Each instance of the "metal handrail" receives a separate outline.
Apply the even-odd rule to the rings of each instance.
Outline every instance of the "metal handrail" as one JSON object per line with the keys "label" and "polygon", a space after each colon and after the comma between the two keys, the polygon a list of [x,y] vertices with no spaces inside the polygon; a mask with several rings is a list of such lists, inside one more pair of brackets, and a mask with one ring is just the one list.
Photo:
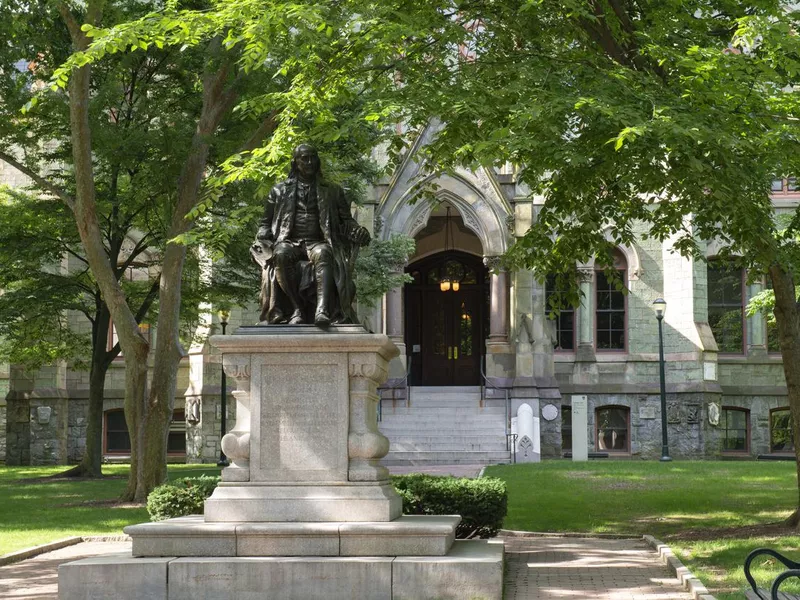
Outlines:
{"label": "metal handrail", "polygon": [[509,440],[511,420],[511,406],[508,388],[501,388],[491,383],[485,373],[484,364],[485,356],[479,363],[482,381],[481,390],[481,406],[485,405],[485,389],[488,387],[497,390],[502,390],[504,394],[506,411],[505,430],[506,439]]}
{"label": "metal handrail", "polygon": [[[412,355],[407,355],[407,365],[406,372],[402,380],[403,385],[397,387],[404,387],[406,391],[406,403],[407,407],[410,406],[410,386],[408,385],[408,381],[410,374],[412,359]],[[378,406],[377,411],[377,421],[380,422],[382,421],[382,398],[379,398]]]}

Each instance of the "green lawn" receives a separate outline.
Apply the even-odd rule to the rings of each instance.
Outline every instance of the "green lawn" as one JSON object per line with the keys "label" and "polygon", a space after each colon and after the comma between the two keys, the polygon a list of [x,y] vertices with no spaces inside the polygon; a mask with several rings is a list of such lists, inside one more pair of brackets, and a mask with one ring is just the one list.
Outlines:
{"label": "green lawn", "polygon": [[[787,517],[797,502],[798,494],[794,462],[671,462],[610,461],[581,463],[551,461],[538,464],[488,467],[486,475],[499,477],[507,482],[509,493],[509,512],[504,524],[505,529],[547,532],[589,532],[639,535],[649,533],[669,544],[719,600],[742,599],[745,582],[741,564],[749,551],[760,546],[770,546],[800,561],[800,536],[782,528],[766,526]],[[758,581],[770,581],[779,570],[766,561],[754,573]]]}
{"label": "green lawn", "polygon": [[[147,513],[142,505],[118,504],[116,500],[124,489],[129,468],[126,464],[103,467],[106,478],[99,480],[51,479],[47,477],[64,471],[65,467],[0,467],[0,555],[74,535],[119,534],[126,525],[149,520]],[[169,465],[170,478],[187,475],[218,474],[220,469],[207,465]]]}

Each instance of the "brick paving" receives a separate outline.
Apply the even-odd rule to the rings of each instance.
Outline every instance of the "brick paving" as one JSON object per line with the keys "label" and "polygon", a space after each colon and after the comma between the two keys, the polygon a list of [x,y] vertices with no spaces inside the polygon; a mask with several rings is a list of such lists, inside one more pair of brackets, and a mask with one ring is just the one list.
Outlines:
{"label": "brick paving", "polygon": [[[557,599],[582,600],[690,600],[691,596],[682,589],[678,582],[659,561],[656,555],[641,540],[620,540],[557,538],[506,538],[506,571],[505,578],[506,600],[544,600]],[[98,555],[130,551],[130,542],[85,542],[0,568],[0,598],[11,600],[57,600],[57,568],[60,563]]]}
{"label": "brick paving", "polygon": [[677,579],[659,560],[657,555],[641,539],[623,540],[569,538],[512,538],[505,538],[506,547],[505,600],[553,600],[558,599],[585,600],[691,600],[692,596],[684,590]]}

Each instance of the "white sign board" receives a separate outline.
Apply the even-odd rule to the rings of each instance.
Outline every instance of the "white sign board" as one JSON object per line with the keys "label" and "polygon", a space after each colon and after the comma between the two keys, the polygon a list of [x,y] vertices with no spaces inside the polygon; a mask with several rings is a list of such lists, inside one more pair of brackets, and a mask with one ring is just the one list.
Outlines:
{"label": "white sign board", "polygon": [[583,395],[573,395],[571,403],[572,423],[572,460],[576,462],[583,462],[588,461],[588,444],[587,440],[588,422],[588,403],[587,396]]}

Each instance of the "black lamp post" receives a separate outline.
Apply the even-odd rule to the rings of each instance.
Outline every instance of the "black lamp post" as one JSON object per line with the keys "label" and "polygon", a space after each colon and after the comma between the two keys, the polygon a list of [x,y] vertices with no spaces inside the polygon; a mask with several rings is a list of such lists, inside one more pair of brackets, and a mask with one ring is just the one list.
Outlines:
{"label": "black lamp post", "polygon": [[666,309],[666,301],[662,298],[658,298],[653,302],[653,306],[658,323],[659,339],[660,386],[661,415],[662,433],[662,453],[661,462],[668,462],[672,460],[669,454],[666,403],[665,365],[663,341],[663,329],[662,324]]}
{"label": "black lamp post", "polygon": [[[226,375],[221,361],[221,394],[220,398],[221,410],[220,448],[220,456],[217,465],[221,467],[225,467],[229,466],[229,462],[222,449],[221,442],[223,437],[226,433],[226,418],[227,414],[226,401],[227,392],[226,387]],[[229,317],[231,312],[227,310],[220,310],[218,313],[222,330],[222,335],[225,335]]]}

